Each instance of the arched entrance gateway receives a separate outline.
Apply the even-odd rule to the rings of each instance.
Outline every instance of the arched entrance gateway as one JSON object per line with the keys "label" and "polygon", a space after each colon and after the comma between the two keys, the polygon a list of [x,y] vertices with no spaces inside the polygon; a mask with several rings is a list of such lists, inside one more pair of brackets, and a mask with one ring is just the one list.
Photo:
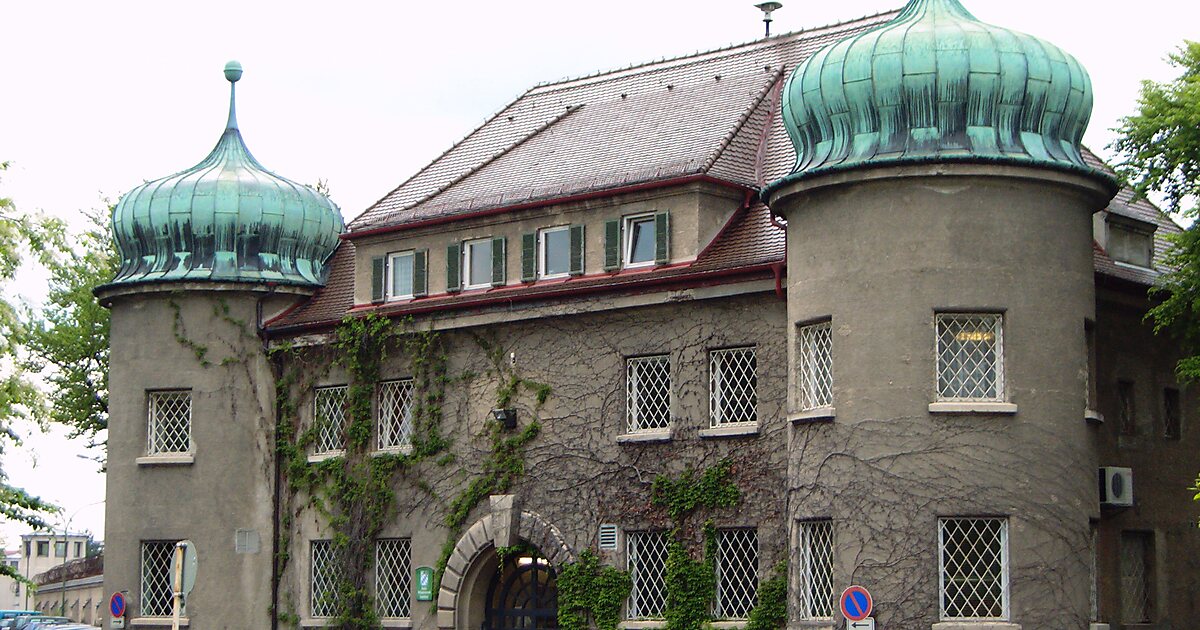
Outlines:
{"label": "arched entrance gateway", "polygon": [[438,596],[438,629],[472,630],[557,629],[557,599],[556,576],[561,565],[575,561],[575,556],[558,529],[535,512],[513,509],[513,497],[492,496],[490,513],[472,525],[458,541],[447,563]]}

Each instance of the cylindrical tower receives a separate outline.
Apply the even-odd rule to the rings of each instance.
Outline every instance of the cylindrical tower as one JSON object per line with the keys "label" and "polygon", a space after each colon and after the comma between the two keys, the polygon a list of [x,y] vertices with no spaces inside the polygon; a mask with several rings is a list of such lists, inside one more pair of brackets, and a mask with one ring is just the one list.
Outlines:
{"label": "cylindrical tower", "polygon": [[1095,450],[1084,420],[1086,364],[1085,322],[1094,317],[1091,217],[1115,193],[1115,183],[1083,162],[1079,143],[1092,109],[1090,85],[1083,67],[1049,43],[976,21],[956,0],[912,0],[892,23],[824,48],[795,70],[784,93],[784,121],[798,153],[795,171],[763,192],[774,212],[786,219],[792,435],[789,462],[792,557],[792,623],[841,616],[824,601],[829,591],[860,583],[873,592],[880,627],[956,629],[993,621],[989,628],[1086,628],[1089,608],[1090,519],[1098,515]]}
{"label": "cylindrical tower", "polygon": [[197,580],[181,613],[192,628],[270,627],[274,485],[274,378],[258,334],[261,321],[311,294],[325,282],[326,263],[345,227],[338,208],[320,193],[265,170],[247,150],[236,122],[232,85],[243,75],[239,64],[230,61],[224,72],[232,87],[228,123],[216,147],[202,162],[185,171],[140,185],[122,197],[113,213],[113,231],[122,260],[116,278],[95,292],[112,313],[109,389],[110,417],[108,436],[105,592],[126,592],[129,618],[139,618],[139,627],[170,627],[173,576],[168,569],[175,541],[191,540],[198,554]]}

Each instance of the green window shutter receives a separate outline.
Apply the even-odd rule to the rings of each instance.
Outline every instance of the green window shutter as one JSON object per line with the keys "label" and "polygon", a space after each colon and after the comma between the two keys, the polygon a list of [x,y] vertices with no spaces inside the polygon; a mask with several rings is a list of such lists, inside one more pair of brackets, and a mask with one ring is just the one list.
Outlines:
{"label": "green window shutter", "polygon": [[585,229],[583,225],[572,225],[569,230],[569,239],[570,243],[569,258],[569,271],[571,275],[582,275],[584,272],[584,245]]}
{"label": "green window shutter", "polygon": [[462,284],[461,263],[462,259],[461,252],[461,243],[455,242],[447,246],[447,274],[446,291],[451,293],[460,291]]}
{"label": "green window shutter", "polygon": [[522,282],[531,282],[536,280],[537,242],[537,233],[529,233],[522,236]]}
{"label": "green window shutter", "polygon": [[380,256],[371,258],[372,268],[372,281],[371,279],[372,295],[371,300],[376,303],[384,301],[385,297],[386,263],[386,257]]}
{"label": "green window shutter", "polygon": [[669,214],[664,212],[655,215],[655,239],[656,247],[655,262],[660,265],[670,262],[670,252],[669,243],[670,239]]}
{"label": "green window shutter", "polygon": [[428,249],[422,249],[414,251],[413,258],[413,275],[412,284],[414,297],[422,297],[427,295],[428,291],[428,282],[427,265]]}
{"label": "green window shutter", "polygon": [[506,282],[506,239],[503,237],[497,237],[492,239],[492,286],[503,286]]}
{"label": "green window shutter", "polygon": [[605,259],[604,270],[615,270],[620,268],[621,264],[621,219],[610,220],[605,222]]}

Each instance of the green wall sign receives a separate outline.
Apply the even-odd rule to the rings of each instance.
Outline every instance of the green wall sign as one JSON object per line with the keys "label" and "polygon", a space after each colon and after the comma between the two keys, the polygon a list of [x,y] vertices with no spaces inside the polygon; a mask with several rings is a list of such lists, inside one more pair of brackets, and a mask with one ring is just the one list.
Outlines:
{"label": "green wall sign", "polygon": [[415,572],[416,596],[416,601],[433,601],[433,576],[434,572],[431,567],[423,566],[417,568]]}

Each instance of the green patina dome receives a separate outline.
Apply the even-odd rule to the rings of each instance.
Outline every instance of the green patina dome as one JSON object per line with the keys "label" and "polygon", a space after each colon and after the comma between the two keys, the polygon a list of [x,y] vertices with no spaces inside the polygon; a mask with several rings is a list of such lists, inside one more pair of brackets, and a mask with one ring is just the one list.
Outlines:
{"label": "green patina dome", "polygon": [[990,162],[1050,167],[1094,174],[1081,157],[1080,143],[1092,111],[1092,90],[1087,72],[1075,59],[1052,44],[1033,37],[980,22],[956,0],[911,0],[893,21],[824,48],[797,67],[785,86],[782,109],[784,122],[796,150],[797,161],[791,174],[768,187],[773,190],[791,181],[818,174],[864,166],[943,162]]}
{"label": "green patina dome", "polygon": [[243,72],[236,60],[226,65],[224,72],[232,87],[227,127],[216,146],[204,160],[190,169],[140,185],[123,196],[113,212],[112,227],[122,260],[113,285],[153,282],[196,281],[270,283],[309,286],[324,285],[327,262],[345,228],[339,208],[321,193],[266,170],[248,151],[236,123],[234,85]]}

